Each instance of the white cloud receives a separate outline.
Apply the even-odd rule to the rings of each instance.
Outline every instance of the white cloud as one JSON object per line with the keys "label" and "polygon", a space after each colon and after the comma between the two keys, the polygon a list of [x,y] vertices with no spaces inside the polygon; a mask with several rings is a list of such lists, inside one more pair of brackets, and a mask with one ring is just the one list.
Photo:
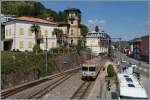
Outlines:
{"label": "white cloud", "polygon": [[89,20],[88,21],[88,25],[91,31],[94,30],[96,25],[100,27],[99,28],[100,30],[104,30],[104,26],[106,25],[106,20],[101,20],[95,19],[91,19]]}
{"label": "white cloud", "polygon": [[93,24],[94,22],[94,20],[88,20],[88,24],[89,23]]}

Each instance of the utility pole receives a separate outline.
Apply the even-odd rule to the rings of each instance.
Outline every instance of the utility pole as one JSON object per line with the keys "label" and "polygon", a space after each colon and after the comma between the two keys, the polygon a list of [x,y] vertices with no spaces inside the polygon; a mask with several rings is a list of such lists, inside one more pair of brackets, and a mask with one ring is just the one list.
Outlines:
{"label": "utility pole", "polygon": [[45,58],[46,66],[46,74],[48,71],[48,63],[47,50],[47,46],[48,44],[47,39],[48,39],[46,35],[46,47],[45,54],[46,60]]}

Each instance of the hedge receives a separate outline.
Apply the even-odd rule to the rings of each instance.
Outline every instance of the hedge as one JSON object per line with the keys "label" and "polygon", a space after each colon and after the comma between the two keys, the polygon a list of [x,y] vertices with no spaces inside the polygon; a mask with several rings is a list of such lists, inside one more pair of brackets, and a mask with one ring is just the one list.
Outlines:
{"label": "hedge", "polygon": [[107,68],[107,71],[108,77],[113,77],[115,74],[115,72],[112,64],[109,64]]}

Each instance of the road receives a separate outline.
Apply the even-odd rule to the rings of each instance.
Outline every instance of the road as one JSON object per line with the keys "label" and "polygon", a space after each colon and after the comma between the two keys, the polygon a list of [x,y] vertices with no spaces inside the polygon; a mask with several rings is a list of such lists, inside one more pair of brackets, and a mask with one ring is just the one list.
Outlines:
{"label": "road", "polygon": [[138,67],[137,66],[137,71],[142,75],[147,78],[149,78],[149,65],[147,63],[140,61],[130,58],[123,54],[119,52],[115,52],[116,58],[117,56],[117,61],[126,60],[124,61],[131,62],[132,64],[136,64]]}
{"label": "road", "polygon": [[150,97],[150,96],[149,92],[150,93],[149,89],[148,85],[149,87],[149,64],[148,64],[144,62],[133,59],[126,56],[126,55],[119,52],[115,52],[115,54],[117,58],[116,57],[116,62],[119,61],[124,60],[128,62],[132,62],[130,63],[138,65],[137,66],[137,72],[139,72],[141,76],[140,81],[144,87],[147,93],[148,97]]}

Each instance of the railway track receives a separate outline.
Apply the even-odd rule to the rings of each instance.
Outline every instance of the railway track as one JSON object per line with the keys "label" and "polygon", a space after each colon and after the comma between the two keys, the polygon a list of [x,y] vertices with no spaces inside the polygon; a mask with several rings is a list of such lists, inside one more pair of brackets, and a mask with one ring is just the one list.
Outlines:
{"label": "railway track", "polygon": [[[18,87],[14,89],[11,89],[12,90],[4,91],[4,92],[1,92],[1,97],[3,99],[29,88],[32,88],[33,86],[38,85],[49,80],[51,80],[53,79],[60,76],[60,75],[56,75],[56,76],[52,77],[50,79],[45,79],[34,83],[30,83],[30,84],[25,85],[21,87]],[[62,75],[62,74],[61,74]]]}
{"label": "railway track", "polygon": [[[93,86],[91,85],[95,83],[95,81],[84,81],[77,90],[72,96],[71,99],[87,99],[87,98],[89,94],[88,92],[90,92],[90,87]],[[97,77],[102,69],[103,69],[104,63],[105,60],[101,60],[103,61],[100,66],[101,66],[100,69],[99,69],[97,74],[96,77],[97,79]]]}
{"label": "railway track", "polygon": [[[59,78],[58,80],[49,85],[43,89],[39,90],[41,91],[36,91],[33,93],[28,97],[26,98],[39,98],[46,94],[47,92],[51,90],[57,86],[62,83],[73,75],[73,71],[74,73],[80,68],[76,68],[74,69],[68,70],[58,74],[53,75],[49,77],[44,78],[40,80],[37,80],[33,82],[29,82],[29,83],[14,87],[14,88],[7,89],[3,91],[1,91],[1,99],[5,99],[6,98],[11,97],[11,96],[23,91],[31,88],[35,88],[33,87],[39,85],[42,83],[53,80],[57,78]],[[58,77],[62,77],[61,79]]]}
{"label": "railway track", "polygon": [[65,81],[71,77],[74,73],[70,73],[69,75],[65,75],[61,78],[52,83],[47,86],[44,86],[46,87],[42,89],[38,91],[37,91],[27,98],[29,99],[33,99],[31,98],[38,99],[40,98],[50,91],[58,86]]}
{"label": "railway track", "polygon": [[73,95],[71,98],[72,99],[85,99],[83,98],[87,96],[86,95],[92,83],[92,81],[84,81]]}

